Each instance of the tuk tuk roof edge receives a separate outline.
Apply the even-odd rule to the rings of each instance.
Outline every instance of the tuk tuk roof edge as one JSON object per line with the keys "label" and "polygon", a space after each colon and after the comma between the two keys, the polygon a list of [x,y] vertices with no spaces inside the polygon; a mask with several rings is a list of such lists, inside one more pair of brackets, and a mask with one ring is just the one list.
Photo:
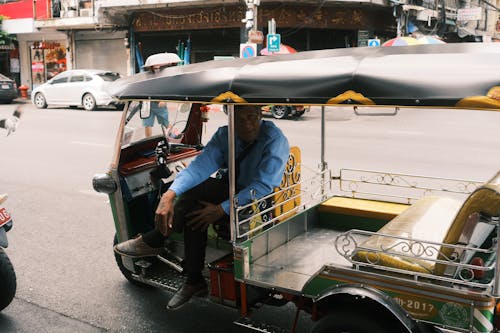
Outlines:
{"label": "tuk tuk roof edge", "polygon": [[500,79],[497,74],[500,70],[500,45],[471,43],[460,44],[424,45],[375,49],[365,48],[310,51],[289,55],[245,60],[211,61],[190,65],[167,68],[157,74],[142,73],[117,83],[114,95],[121,100],[169,100],[183,102],[234,104],[326,105],[385,105],[401,107],[438,107],[500,109]]}

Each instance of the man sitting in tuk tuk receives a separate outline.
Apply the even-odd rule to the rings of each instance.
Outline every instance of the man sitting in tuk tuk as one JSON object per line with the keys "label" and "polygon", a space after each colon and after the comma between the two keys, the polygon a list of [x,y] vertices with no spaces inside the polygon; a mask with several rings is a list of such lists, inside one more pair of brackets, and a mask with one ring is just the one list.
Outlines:
{"label": "man sitting in tuk tuk", "polygon": [[[187,277],[185,284],[177,291],[167,305],[167,309],[176,309],[183,305],[194,295],[201,295],[207,293],[207,286],[202,274],[205,263],[205,254],[207,242],[207,229],[210,224],[229,226],[229,216],[230,204],[228,180],[223,177],[219,179],[210,176],[218,170],[228,166],[228,126],[222,126],[216,132],[205,147],[203,151],[187,168],[180,172],[170,187],[162,196],[156,210],[155,221],[155,229],[135,238],[116,245],[115,251],[124,256],[135,258],[154,256],[162,252],[164,242],[171,230],[184,233],[185,260],[184,267]],[[269,194],[280,184],[289,154],[289,146],[288,141],[280,129],[272,122],[262,120],[260,106],[244,105],[236,105],[234,114],[236,138],[235,142],[235,163],[236,195],[239,205],[244,205]]]}

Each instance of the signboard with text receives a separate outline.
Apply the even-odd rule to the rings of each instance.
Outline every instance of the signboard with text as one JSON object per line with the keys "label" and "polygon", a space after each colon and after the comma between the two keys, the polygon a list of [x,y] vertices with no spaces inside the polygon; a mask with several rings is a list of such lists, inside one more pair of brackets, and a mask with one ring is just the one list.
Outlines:
{"label": "signboard with text", "polygon": [[358,33],[357,39],[358,41],[357,46],[360,47],[368,46],[368,41],[370,34],[371,33],[367,30],[359,30]]}
{"label": "signboard with text", "polygon": [[459,8],[457,11],[457,21],[466,21],[481,20],[482,16],[482,8],[480,7],[472,7],[470,8]]}

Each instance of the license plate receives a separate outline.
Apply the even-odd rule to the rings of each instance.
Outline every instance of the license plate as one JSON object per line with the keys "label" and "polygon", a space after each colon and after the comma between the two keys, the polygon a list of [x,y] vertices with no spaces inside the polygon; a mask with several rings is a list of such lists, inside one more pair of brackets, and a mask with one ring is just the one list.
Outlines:
{"label": "license plate", "polygon": [[3,89],[10,89],[10,86],[6,84],[2,84],[1,87]]}
{"label": "license plate", "polygon": [[11,217],[10,215],[5,208],[0,208],[0,227],[9,222],[10,220],[11,222]]}

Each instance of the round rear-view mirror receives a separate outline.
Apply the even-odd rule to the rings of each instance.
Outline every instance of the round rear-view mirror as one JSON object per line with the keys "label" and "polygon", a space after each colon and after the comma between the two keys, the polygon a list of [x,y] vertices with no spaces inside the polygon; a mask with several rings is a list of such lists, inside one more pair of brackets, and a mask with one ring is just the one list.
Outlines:
{"label": "round rear-view mirror", "polygon": [[191,109],[191,103],[182,103],[178,105],[178,112],[182,113],[186,113],[190,111]]}

